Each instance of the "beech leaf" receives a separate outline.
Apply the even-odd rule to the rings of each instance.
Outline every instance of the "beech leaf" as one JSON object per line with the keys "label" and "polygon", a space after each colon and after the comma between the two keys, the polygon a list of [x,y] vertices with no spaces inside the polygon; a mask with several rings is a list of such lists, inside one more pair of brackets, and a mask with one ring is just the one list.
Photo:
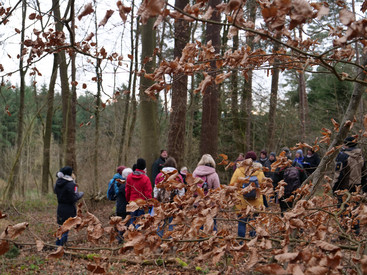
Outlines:
{"label": "beech leaf", "polygon": [[56,251],[49,254],[48,254],[46,258],[51,259],[58,259],[62,257],[64,253],[64,249],[63,246],[59,246]]}
{"label": "beech leaf", "polygon": [[79,21],[85,16],[86,16],[94,12],[94,10],[92,6],[92,3],[88,3],[90,4],[86,4],[84,7],[84,10],[77,16],[79,17],[77,17]]}

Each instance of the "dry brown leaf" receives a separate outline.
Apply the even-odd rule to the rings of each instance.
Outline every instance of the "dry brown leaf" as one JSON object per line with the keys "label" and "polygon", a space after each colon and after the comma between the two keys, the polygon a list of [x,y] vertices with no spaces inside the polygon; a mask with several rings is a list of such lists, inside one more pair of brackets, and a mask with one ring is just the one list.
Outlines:
{"label": "dry brown leaf", "polygon": [[321,249],[326,251],[335,252],[341,249],[339,248],[341,247],[332,244],[325,241],[318,241],[314,243]]}
{"label": "dry brown leaf", "polygon": [[353,22],[355,21],[355,17],[353,13],[350,11],[346,9],[341,9],[339,13],[339,18],[342,24],[346,26],[348,26]]}
{"label": "dry brown leaf", "polygon": [[92,6],[92,3],[88,3],[90,4],[86,4],[84,7],[84,10],[79,14],[77,18],[79,19],[77,20],[79,20],[83,19],[81,18],[88,15],[94,12],[94,10]]}
{"label": "dry brown leaf", "polygon": [[146,24],[149,18],[154,17],[160,14],[165,4],[165,0],[144,0],[139,9],[137,13],[137,14],[141,16],[141,22],[144,24]]}
{"label": "dry brown leaf", "polygon": [[0,255],[2,255],[6,253],[9,249],[9,242],[4,240],[2,240],[0,244]]}
{"label": "dry brown leaf", "polygon": [[295,260],[298,257],[299,253],[300,252],[294,252],[292,253],[286,253],[280,254],[275,256],[275,258],[278,262],[283,263]]}
{"label": "dry brown leaf", "polygon": [[205,72],[203,72],[204,78],[200,83],[198,87],[198,88],[195,89],[194,92],[195,93],[201,92],[203,95],[208,86],[209,87],[212,82],[213,78],[212,76]]}
{"label": "dry brown leaf", "polygon": [[36,240],[36,244],[37,250],[38,252],[42,251],[44,246],[44,242],[40,240]]}
{"label": "dry brown leaf", "polygon": [[64,253],[64,251],[63,246],[59,246],[56,251],[49,254],[48,254],[46,258],[51,259],[58,259],[62,257]]}
{"label": "dry brown leaf", "polygon": [[7,215],[2,213],[0,210],[0,219],[2,219],[6,217],[7,217]]}
{"label": "dry brown leaf", "polygon": [[98,27],[103,26],[105,26],[111,16],[113,15],[114,11],[112,10],[107,10],[105,15],[103,19],[102,19],[98,25]]}
{"label": "dry brown leaf", "polygon": [[14,239],[18,236],[27,228],[29,224],[26,222],[21,222],[23,223],[19,223],[13,226],[12,225],[8,225],[5,230],[4,230],[0,236],[0,239],[11,238],[9,239]]}
{"label": "dry brown leaf", "polygon": [[124,23],[126,22],[127,18],[126,14],[130,12],[131,11],[131,7],[128,7],[124,6],[122,2],[120,1],[119,1],[116,3],[119,10],[119,14]]}
{"label": "dry brown leaf", "polygon": [[106,270],[102,267],[100,265],[94,264],[88,264],[87,266],[87,270],[93,273],[94,274],[102,274],[106,273]]}
{"label": "dry brown leaf", "polygon": [[276,275],[289,274],[283,268],[281,265],[273,263],[274,264],[263,265],[256,268],[255,271],[259,272],[262,274],[278,274]]}

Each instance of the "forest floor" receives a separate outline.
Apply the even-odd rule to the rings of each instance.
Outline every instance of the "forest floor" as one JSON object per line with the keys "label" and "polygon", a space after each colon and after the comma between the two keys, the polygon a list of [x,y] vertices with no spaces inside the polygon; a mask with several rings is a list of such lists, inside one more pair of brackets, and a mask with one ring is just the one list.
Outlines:
{"label": "forest floor", "polygon": [[[122,246],[115,241],[111,245],[107,242],[96,244],[87,241],[87,233],[85,229],[79,232],[71,230],[69,234],[69,239],[65,248],[65,254],[59,259],[48,259],[48,255],[57,250],[54,234],[58,228],[56,221],[56,213],[57,203],[54,195],[50,195],[44,199],[33,199],[25,201],[20,201],[10,206],[1,205],[0,211],[8,216],[0,220],[0,232],[4,231],[8,225],[13,225],[24,222],[30,223],[27,228],[10,246],[10,250],[0,257],[0,274],[89,274],[94,265],[103,266],[107,274],[218,274],[217,270],[204,263],[202,267],[192,265],[186,266],[180,262],[180,255],[172,251],[164,256],[165,259],[172,259],[166,264],[162,264],[161,255],[152,255],[136,256],[131,250],[118,255],[118,248]],[[87,203],[88,211],[100,219],[104,227],[108,226],[109,218],[114,212],[114,203],[109,201],[103,201],[96,203]],[[36,240],[41,240],[45,245],[41,251],[37,250]],[[233,230],[237,230],[237,224],[229,225],[227,221],[225,226],[231,226]],[[97,250],[96,247],[103,247],[112,250]],[[220,220],[217,225],[221,226]]]}

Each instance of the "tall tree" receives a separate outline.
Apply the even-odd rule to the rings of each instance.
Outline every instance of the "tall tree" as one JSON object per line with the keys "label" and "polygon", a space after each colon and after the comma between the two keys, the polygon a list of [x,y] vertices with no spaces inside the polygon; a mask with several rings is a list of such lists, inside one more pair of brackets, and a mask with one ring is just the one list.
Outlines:
{"label": "tall tree", "polygon": [[[217,152],[218,142],[218,116],[219,98],[219,94],[218,85],[212,83],[206,90],[203,97],[202,127],[201,133],[200,146],[200,153],[203,154],[208,153],[216,157]],[[221,28],[219,24],[208,23],[207,24],[205,36],[206,42],[207,43],[211,41],[217,55],[219,53],[221,44],[220,32]],[[217,67],[214,59],[211,63],[211,72],[208,73],[215,78]],[[218,5],[221,3],[221,0],[209,0],[209,6],[214,9]],[[212,16],[211,20],[214,21],[221,22],[220,13],[215,11]]]}
{"label": "tall tree", "polygon": [[[170,123],[168,137],[168,152],[170,156],[174,157],[179,165],[183,164],[185,149],[185,131],[186,117],[187,95],[188,76],[182,73],[175,75],[174,74],[172,88],[172,111],[170,115]],[[179,59],[185,46],[189,42],[190,36],[189,25],[188,21],[181,19],[175,21],[174,53],[174,57]],[[175,7],[182,10],[190,2],[187,0],[175,0]]]}
{"label": "tall tree", "polygon": [[[26,68],[24,68],[24,54],[25,56],[24,48],[25,30],[26,32],[25,23],[26,19],[27,5],[26,0],[22,0],[22,21],[21,40],[20,47],[19,70],[20,75],[19,102],[18,125],[16,142],[17,146],[17,154],[13,166],[12,170],[9,176],[5,194],[5,199],[10,200],[12,199],[16,187],[19,187],[19,173],[21,161],[21,155],[23,139],[24,124],[25,92],[25,80]],[[21,190],[25,190],[21,188]]]}
{"label": "tall tree", "polygon": [[[157,101],[152,100],[144,91],[155,82],[143,76],[140,76],[140,88],[139,93],[140,97],[139,114],[141,126],[142,154],[146,160],[148,173],[150,176],[151,172],[151,166],[155,159],[159,153],[158,140],[157,117],[157,112],[158,108]],[[152,73],[155,66],[155,59],[153,55],[156,43],[156,36],[155,31],[153,28],[154,22],[154,18],[150,18],[147,23],[141,26],[142,52],[141,59],[143,65],[145,62],[144,68],[147,73]]]}
{"label": "tall tree", "polygon": [[48,186],[50,163],[50,150],[51,146],[52,126],[53,110],[54,94],[57,75],[58,65],[58,54],[54,54],[53,68],[48,91],[47,100],[47,113],[46,118],[45,131],[43,139],[44,144],[43,147],[43,154],[42,177],[42,194],[47,194],[49,185]]}

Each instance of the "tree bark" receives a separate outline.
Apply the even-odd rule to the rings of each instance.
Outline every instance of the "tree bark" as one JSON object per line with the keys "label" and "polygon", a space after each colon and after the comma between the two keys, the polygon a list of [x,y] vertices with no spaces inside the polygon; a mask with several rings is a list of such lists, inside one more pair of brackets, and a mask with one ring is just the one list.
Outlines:
{"label": "tree bark", "polygon": [[[203,97],[202,127],[201,131],[200,148],[200,154],[202,155],[208,153],[216,158],[218,146],[218,116],[219,98],[219,94],[218,85],[212,83],[206,90]],[[206,43],[211,41],[217,55],[219,53],[221,44],[220,31],[220,26],[218,25],[207,23],[205,38],[206,38]],[[210,75],[215,78],[217,69],[215,61],[211,61],[211,70]],[[216,6],[221,3],[221,0],[210,0],[209,4],[214,10]],[[220,13],[214,12],[212,16],[211,20],[215,21],[220,22]]]}
{"label": "tree bark", "polygon": [[[142,157],[146,160],[148,175],[151,175],[151,167],[155,159],[159,154],[157,120],[157,109],[158,111],[157,101],[153,101],[144,91],[155,82],[142,76],[140,79],[140,89],[139,93],[140,97],[139,113],[141,125],[142,151]],[[142,44],[142,56],[141,54],[142,62],[147,57],[152,57],[156,42],[156,35],[153,29],[154,21],[154,17],[148,20],[147,24],[141,26]],[[155,59],[153,59],[145,64],[145,69],[146,73],[152,73],[155,66]]]}
{"label": "tree bark", "polygon": [[[238,74],[236,69],[232,71],[231,80],[231,110],[233,129],[233,137],[235,145],[235,148],[237,152],[242,152],[244,145],[243,139],[241,138],[240,125],[239,113],[238,94]],[[232,50],[235,51],[238,49],[239,45],[239,39],[238,35],[237,35],[233,37],[233,45]]]}
{"label": "tree bark", "polygon": [[[185,150],[185,129],[186,119],[187,97],[188,76],[182,73],[175,75],[174,74],[172,88],[172,111],[170,115],[170,123],[168,137],[168,154],[176,159],[178,166],[183,165]],[[175,21],[175,35],[174,58],[180,58],[182,51],[187,43],[189,42],[190,36],[189,23],[185,20],[180,19]],[[189,2],[188,0],[175,0],[175,7],[183,10],[184,8]]]}
{"label": "tree bark", "polygon": [[[277,104],[278,87],[279,83],[279,75],[280,71],[278,67],[279,65],[279,61],[275,57],[273,65],[272,74],[271,91],[270,98],[268,124],[267,148],[268,152],[275,151],[276,142],[275,139],[275,123]],[[275,42],[273,49],[273,53],[276,54],[279,49],[279,44]],[[277,38],[280,39],[280,37]]]}
{"label": "tree bark", "polygon": [[[24,57],[23,48],[24,50],[25,28],[25,22],[26,18],[27,6],[26,0],[22,0],[22,24],[20,49],[19,70],[20,75],[19,102],[18,125],[17,137],[16,141],[17,147],[17,151],[20,155],[15,158],[13,166],[13,171],[10,173],[8,181],[5,192],[5,199],[9,201],[11,200],[14,194],[16,187],[20,187],[20,189],[24,191],[19,185],[21,181],[20,180],[19,174],[21,162],[21,152],[23,139],[24,123],[25,94],[25,78],[26,70],[23,66]],[[22,195],[24,198],[24,193]]]}
{"label": "tree bark", "polygon": [[58,64],[58,54],[54,54],[54,57],[52,73],[50,81],[47,99],[47,110],[45,130],[44,137],[43,156],[42,175],[42,186],[41,190],[43,195],[47,194],[49,190],[49,186],[48,184],[49,180],[50,160],[50,150],[51,146],[52,128],[53,108],[54,94],[54,90],[57,76]]}

